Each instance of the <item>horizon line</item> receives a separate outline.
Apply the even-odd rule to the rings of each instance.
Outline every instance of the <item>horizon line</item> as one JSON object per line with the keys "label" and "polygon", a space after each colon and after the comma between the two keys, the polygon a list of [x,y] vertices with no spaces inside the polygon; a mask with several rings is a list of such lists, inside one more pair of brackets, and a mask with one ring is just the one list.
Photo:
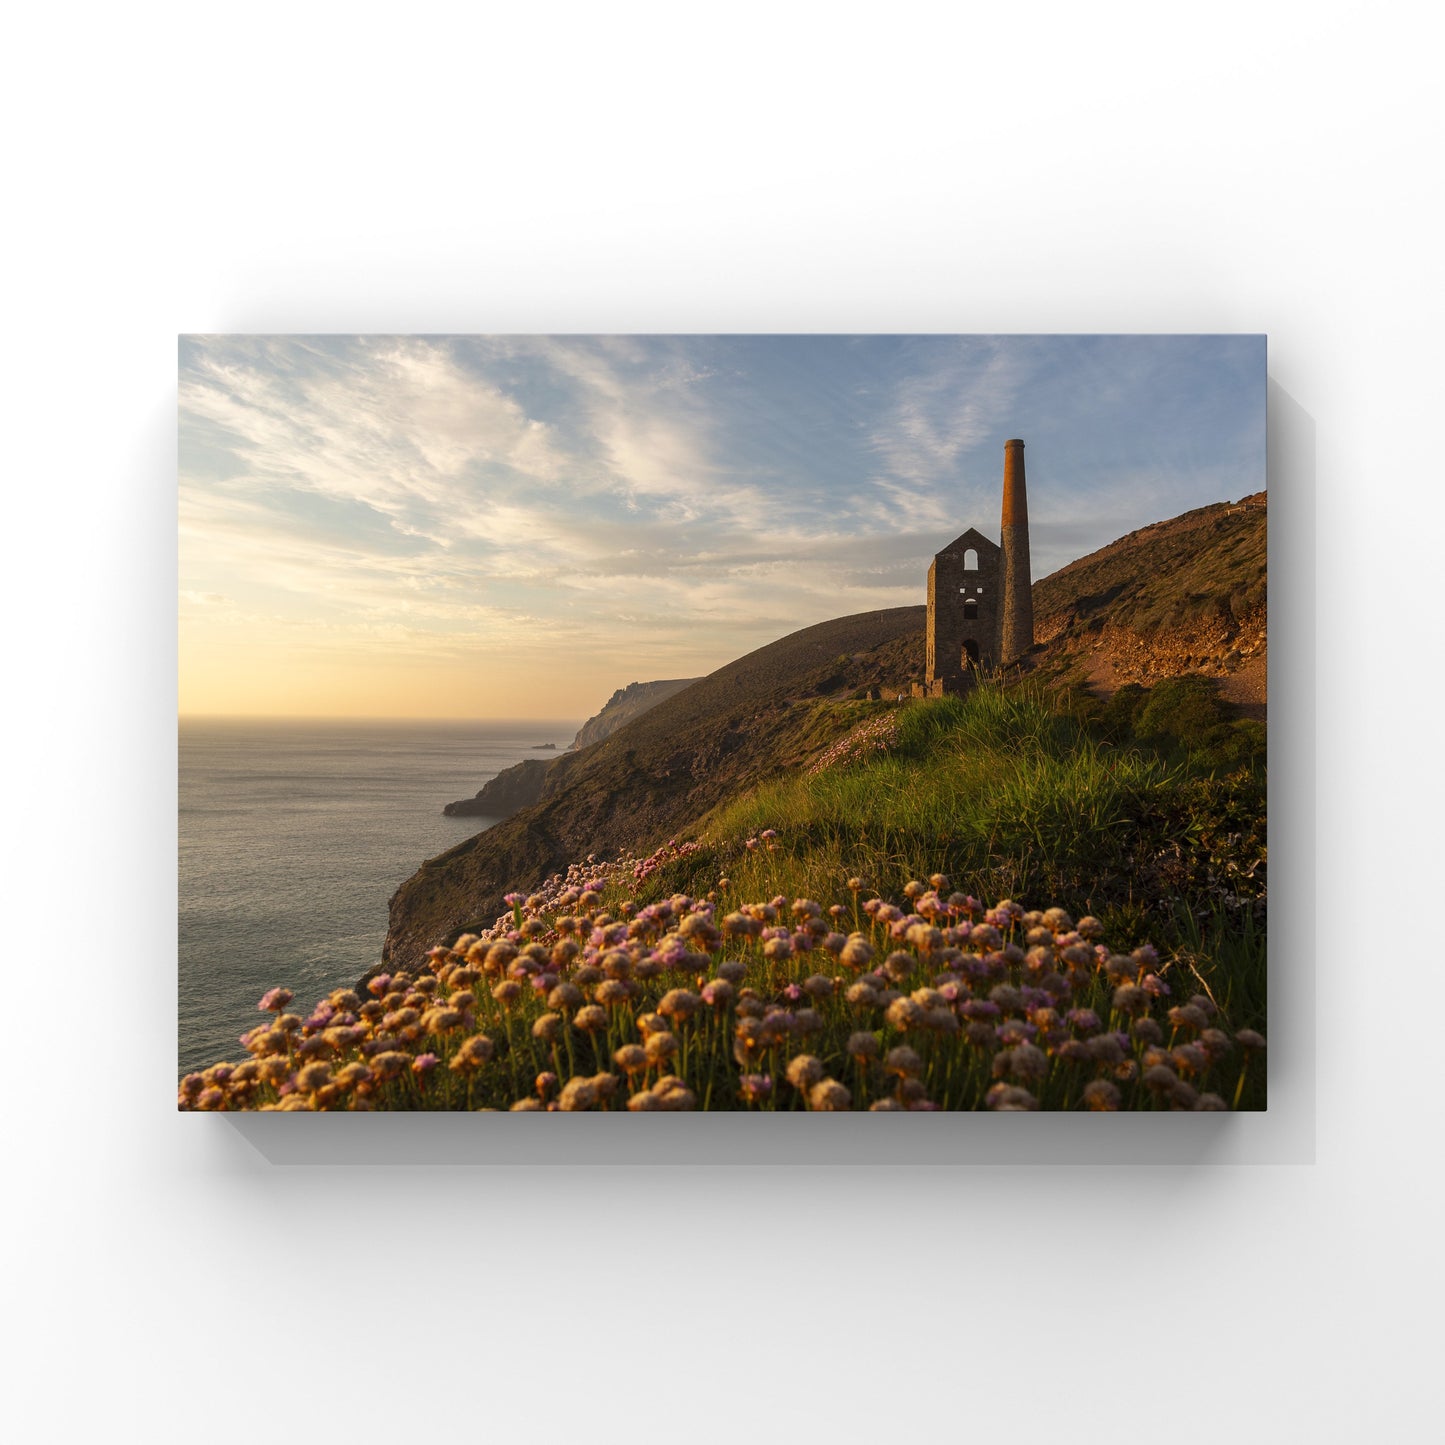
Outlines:
{"label": "horizon line", "polygon": [[202,721],[259,721],[314,722],[357,721],[411,723],[523,723],[538,726],[579,725],[577,719],[513,716],[367,714],[363,713],[283,713],[187,712],[177,711],[177,722]]}

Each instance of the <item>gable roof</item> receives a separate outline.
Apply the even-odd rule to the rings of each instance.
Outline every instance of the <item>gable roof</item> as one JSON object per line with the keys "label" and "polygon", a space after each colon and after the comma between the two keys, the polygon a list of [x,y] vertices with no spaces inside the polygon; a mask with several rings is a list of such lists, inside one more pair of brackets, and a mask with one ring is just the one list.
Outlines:
{"label": "gable roof", "polygon": [[971,548],[983,554],[995,554],[1001,550],[998,544],[992,541],[974,528],[970,528],[936,553],[936,558],[952,554],[959,554]]}

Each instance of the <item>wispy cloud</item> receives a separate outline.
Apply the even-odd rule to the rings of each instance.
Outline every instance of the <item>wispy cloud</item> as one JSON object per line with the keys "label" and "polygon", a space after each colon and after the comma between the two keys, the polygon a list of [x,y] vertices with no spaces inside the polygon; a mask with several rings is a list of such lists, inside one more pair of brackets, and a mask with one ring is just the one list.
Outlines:
{"label": "wispy cloud", "polygon": [[322,656],[376,669],[503,659],[522,676],[555,678],[562,664],[628,679],[716,665],[789,629],[852,611],[919,601],[930,554],[967,525],[996,528],[1002,439],[1027,436],[1037,575],[1150,520],[1262,484],[1263,355],[1176,340],[1148,355],[1076,338],[213,338],[185,340],[180,384],[182,629],[195,654],[241,646],[291,668]]}
{"label": "wispy cloud", "polygon": [[957,474],[961,458],[998,435],[1000,428],[1006,425],[1012,403],[1029,376],[1030,367],[1026,341],[1005,342],[994,338],[952,338],[919,342],[923,352],[918,369],[900,378],[893,388],[893,400],[882,425],[869,440],[884,462],[888,479],[912,486],[928,485]]}

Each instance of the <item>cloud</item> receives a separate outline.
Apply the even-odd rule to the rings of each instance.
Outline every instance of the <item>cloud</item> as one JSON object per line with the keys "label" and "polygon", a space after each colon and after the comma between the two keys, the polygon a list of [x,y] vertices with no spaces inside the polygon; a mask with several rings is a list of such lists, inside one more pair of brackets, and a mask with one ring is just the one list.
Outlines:
{"label": "cloud", "polygon": [[996,436],[1006,423],[1010,407],[1027,380],[1031,369],[1027,346],[1007,345],[993,338],[948,338],[935,341],[920,339],[923,364],[896,382],[891,407],[882,424],[870,437],[870,444],[884,462],[887,484],[900,491],[899,482],[914,489],[957,474],[962,457]]}
{"label": "cloud", "polygon": [[574,384],[574,403],[584,421],[597,474],[606,490],[630,512],[651,511],[686,522],[725,521],[764,524],[780,511],[781,497],[741,480],[719,459],[719,419],[695,390],[719,374],[718,368],[696,360],[676,343],[662,338],[645,347],[638,338],[559,339],[539,338],[520,344]]}
{"label": "cloud", "polygon": [[444,347],[428,341],[384,340],[337,350],[305,348],[301,365],[289,343],[271,341],[240,347],[203,343],[182,377],[180,397],[182,436],[229,451],[240,476],[254,487],[267,483],[365,503],[405,531],[425,531],[470,504],[477,472],[490,466],[518,479],[553,484],[564,474],[568,461],[544,425],[499,388],[460,368]]}
{"label": "cloud", "polygon": [[1153,519],[1251,488],[1241,483],[1262,447],[1262,364],[1258,437],[1207,361],[1190,360],[1161,398],[1157,359],[1134,366],[1130,349],[1082,351],[1075,338],[500,338],[193,338],[184,342],[180,393],[183,634],[197,643],[224,630],[297,655],[349,655],[380,667],[418,659],[506,658],[518,677],[577,663],[666,676],[718,663],[802,625],[855,611],[921,601],[930,556],[967,525],[996,528],[1003,437],[1028,434],[1036,576]]}

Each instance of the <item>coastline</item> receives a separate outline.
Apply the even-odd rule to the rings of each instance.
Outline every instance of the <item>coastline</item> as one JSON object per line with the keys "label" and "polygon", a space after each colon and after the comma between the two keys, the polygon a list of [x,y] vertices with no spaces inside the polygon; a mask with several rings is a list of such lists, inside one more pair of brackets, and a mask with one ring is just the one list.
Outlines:
{"label": "coastline", "polygon": [[239,1033],[254,1023],[256,1000],[273,983],[288,977],[318,991],[347,984],[381,957],[391,895],[420,864],[491,825],[487,817],[446,818],[441,809],[461,781],[475,787],[530,755],[539,741],[571,742],[579,723],[553,720],[483,723],[361,719],[185,718],[179,723],[180,761],[178,983],[178,1069],[237,1053]]}

